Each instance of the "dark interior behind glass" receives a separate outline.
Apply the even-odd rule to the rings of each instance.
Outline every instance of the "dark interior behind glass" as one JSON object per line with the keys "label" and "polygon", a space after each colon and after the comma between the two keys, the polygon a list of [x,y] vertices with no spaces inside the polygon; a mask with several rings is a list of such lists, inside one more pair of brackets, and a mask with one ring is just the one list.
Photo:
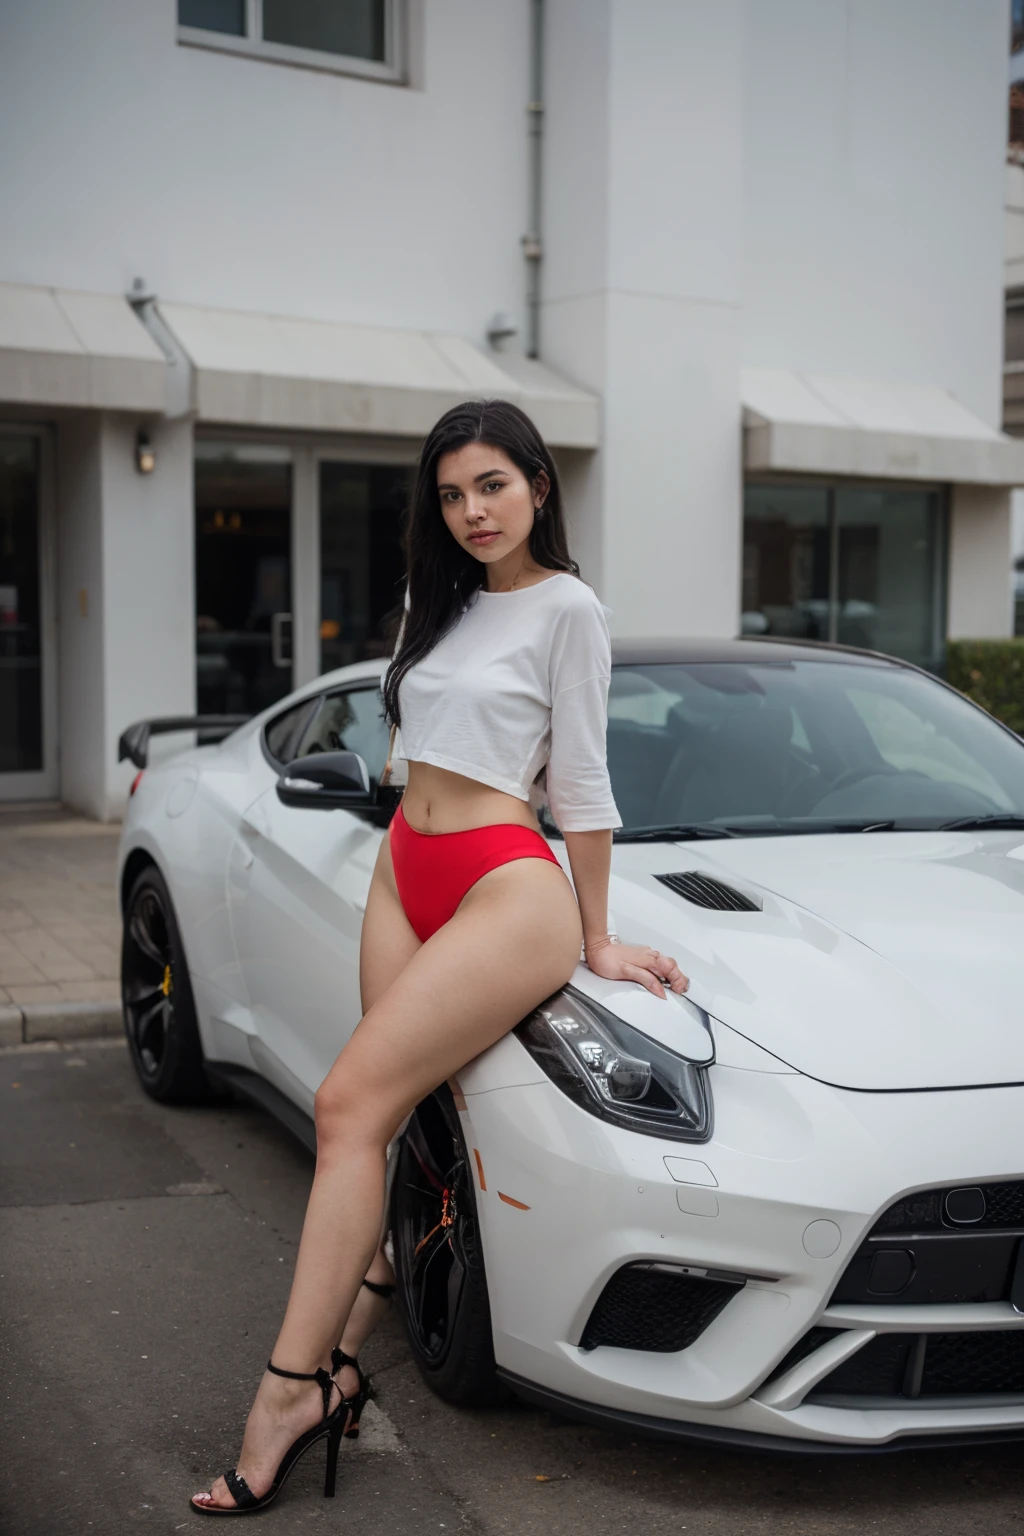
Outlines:
{"label": "dark interior behind glass", "polygon": [[938,489],[852,485],[817,486],[749,483],[745,488],[742,584],[742,627],[744,634],[783,636],[821,640],[877,650],[937,671],[943,656],[943,604],[946,525],[943,499]]}
{"label": "dark interior behind glass", "polygon": [[409,471],[405,465],[384,465],[328,460],[320,464],[321,672],[390,653],[391,632],[400,617],[404,591],[405,561],[401,543],[402,517],[407,502]]}
{"label": "dark interior behind glass", "polygon": [[43,766],[42,695],[42,617],[41,612],[38,441],[30,435],[0,435],[0,773],[38,772]]}

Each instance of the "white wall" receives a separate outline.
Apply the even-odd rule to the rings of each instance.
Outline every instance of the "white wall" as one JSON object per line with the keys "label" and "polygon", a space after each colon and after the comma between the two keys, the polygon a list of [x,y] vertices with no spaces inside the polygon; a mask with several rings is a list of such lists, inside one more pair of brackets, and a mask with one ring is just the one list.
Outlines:
{"label": "white wall", "polygon": [[947,632],[950,638],[1001,638],[1013,633],[1010,564],[1011,532],[1011,492],[1002,488],[956,486],[953,493],[950,522],[949,583]]}
{"label": "white wall", "polygon": [[0,207],[0,279],[119,293],[140,273],[162,297],[215,306],[451,331],[479,340],[496,308],[522,316],[528,80],[528,0],[431,0],[425,33],[421,89],[409,89],[181,46],[176,41],[176,0],[32,0],[32,4],[0,3]]}
{"label": "white wall", "polygon": [[[105,620],[104,682],[106,693],[106,727],[102,748],[103,816],[119,816],[125,793],[135,771],[131,762],[117,763],[117,738],[129,723],[150,716],[194,713],[195,703],[194,480],[192,423],[184,420],[146,426],[157,458],[154,473],[144,476],[136,471],[134,447],[138,421],[126,415],[105,415],[102,442],[103,513],[103,577]],[[181,736],[154,744],[153,755],[183,744]]]}
{"label": "white wall", "polygon": [[575,515],[581,526],[585,570],[613,611],[613,632],[633,636],[735,633],[738,617],[739,508],[738,283],[740,204],[740,22],[735,0],[706,5],[697,0],[548,0],[543,351],[546,360],[604,396],[603,446],[590,470],[575,477]]}
{"label": "white wall", "polygon": [[994,427],[1001,421],[1003,211],[1009,0],[744,0],[744,222],[742,354],[744,363],[941,385]]}
{"label": "white wall", "polygon": [[117,764],[117,736],[134,720],[160,714],[193,713],[195,700],[192,428],[188,421],[147,426],[158,460],[153,475],[140,476],[134,466],[134,445],[138,422],[132,417],[91,413],[61,423],[58,439],[61,799],[103,820],[119,816],[134,769],[130,763]]}

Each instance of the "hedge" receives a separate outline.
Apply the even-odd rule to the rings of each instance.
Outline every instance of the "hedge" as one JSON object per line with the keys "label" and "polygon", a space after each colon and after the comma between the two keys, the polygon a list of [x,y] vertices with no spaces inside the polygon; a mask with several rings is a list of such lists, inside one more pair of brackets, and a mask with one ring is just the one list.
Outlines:
{"label": "hedge", "polygon": [[1017,733],[1024,734],[1024,637],[1012,639],[990,640],[951,640],[947,642],[946,681],[987,710]]}

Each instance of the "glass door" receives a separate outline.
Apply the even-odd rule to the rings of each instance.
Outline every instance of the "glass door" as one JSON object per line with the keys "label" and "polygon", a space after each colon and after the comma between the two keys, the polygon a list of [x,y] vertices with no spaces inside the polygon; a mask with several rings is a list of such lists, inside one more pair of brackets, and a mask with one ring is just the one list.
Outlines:
{"label": "glass door", "polygon": [[942,509],[939,491],[923,489],[900,490],[842,487],[836,493],[836,638],[840,643],[883,651],[926,667],[937,668],[942,653]]}
{"label": "glass door", "polygon": [[745,495],[742,583],[742,631],[747,634],[768,634],[814,640],[829,640],[832,525],[829,491],[818,486],[749,485]]}
{"label": "glass door", "polygon": [[742,632],[814,639],[878,650],[936,671],[941,667],[943,654],[946,533],[945,500],[938,488],[764,483],[745,487],[742,619]]}
{"label": "glass door", "polygon": [[199,441],[196,445],[195,477],[196,545],[197,706],[199,713],[257,713],[292,690],[292,467],[290,450],[272,445]]}
{"label": "glass door", "polygon": [[372,464],[325,459],[319,462],[320,638],[320,672],[387,655],[403,602],[405,562],[401,543],[402,519],[408,496],[410,469],[407,464]]}
{"label": "glass door", "polygon": [[41,432],[24,429],[0,429],[0,799],[49,798],[57,793],[56,755],[53,749],[54,660],[47,552],[44,538],[43,451],[46,445]]}

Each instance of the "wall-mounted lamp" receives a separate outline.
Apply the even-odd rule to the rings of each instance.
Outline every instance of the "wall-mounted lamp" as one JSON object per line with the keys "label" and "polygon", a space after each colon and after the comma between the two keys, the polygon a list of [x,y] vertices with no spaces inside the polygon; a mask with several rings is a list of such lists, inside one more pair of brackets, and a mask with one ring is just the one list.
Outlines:
{"label": "wall-mounted lamp", "polygon": [[141,474],[148,475],[154,471],[156,462],[156,455],[148,435],[142,431],[138,431],[135,443],[135,459],[137,471]]}

